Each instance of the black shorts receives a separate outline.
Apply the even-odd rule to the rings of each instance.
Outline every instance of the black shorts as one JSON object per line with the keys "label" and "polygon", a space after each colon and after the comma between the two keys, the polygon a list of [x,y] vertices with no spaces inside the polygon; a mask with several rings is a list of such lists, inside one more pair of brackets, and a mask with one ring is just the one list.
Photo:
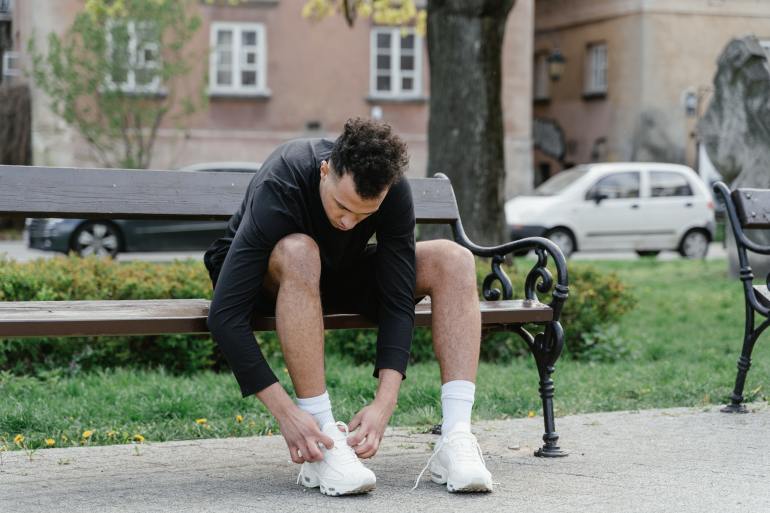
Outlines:
{"label": "black shorts", "polygon": [[[372,322],[378,322],[379,296],[375,273],[376,244],[370,244],[365,249],[361,257],[351,266],[340,272],[335,272],[326,268],[322,268],[320,283],[321,301],[324,314],[337,313],[352,313],[362,315]],[[268,291],[262,289],[256,298],[253,314],[260,316],[275,316],[275,300]],[[220,269],[213,266],[209,269],[213,287],[215,287],[218,279]],[[207,261],[207,268],[211,264]]]}

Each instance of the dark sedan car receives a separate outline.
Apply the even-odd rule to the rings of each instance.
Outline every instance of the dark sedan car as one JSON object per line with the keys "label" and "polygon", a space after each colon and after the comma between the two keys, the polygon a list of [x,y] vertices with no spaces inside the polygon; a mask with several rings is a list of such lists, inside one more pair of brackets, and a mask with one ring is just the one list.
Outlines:
{"label": "dark sedan car", "polygon": [[[226,221],[137,220],[94,220],[51,218],[36,218],[26,220],[29,248],[67,253],[73,251],[82,256],[93,254],[103,256],[114,256],[122,252],[195,250],[205,249],[216,239],[222,236],[226,227]],[[260,163],[236,162],[223,162],[191,165],[181,169],[187,171],[234,172],[255,173],[260,168]]]}

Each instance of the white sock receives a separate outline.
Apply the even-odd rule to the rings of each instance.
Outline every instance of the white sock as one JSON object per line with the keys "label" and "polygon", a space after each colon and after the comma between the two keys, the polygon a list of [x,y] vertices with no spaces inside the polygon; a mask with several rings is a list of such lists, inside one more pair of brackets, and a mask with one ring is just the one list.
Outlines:
{"label": "white sock", "polygon": [[453,380],[442,385],[442,391],[441,395],[443,419],[442,428],[442,434],[445,435],[455,429],[459,429],[470,432],[471,414],[474,401],[475,391],[475,383],[463,380]]}
{"label": "white sock", "polygon": [[297,398],[297,403],[300,409],[312,415],[321,429],[322,427],[328,423],[334,423],[335,421],[332,412],[331,402],[327,390],[324,393],[318,396],[307,398]]}

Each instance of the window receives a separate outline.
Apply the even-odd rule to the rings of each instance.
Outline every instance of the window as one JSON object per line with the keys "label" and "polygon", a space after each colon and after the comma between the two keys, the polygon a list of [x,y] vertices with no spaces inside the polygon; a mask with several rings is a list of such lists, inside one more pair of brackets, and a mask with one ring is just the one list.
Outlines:
{"label": "window", "polygon": [[413,29],[390,28],[379,27],[372,30],[371,35],[371,75],[370,86],[371,96],[390,98],[416,97],[421,94],[422,59],[422,39],[418,37]]}
{"label": "window", "polygon": [[586,71],[586,77],[584,91],[586,95],[601,95],[606,93],[608,88],[607,79],[608,60],[606,43],[597,43],[595,44],[589,44],[587,48]]}
{"label": "window", "polygon": [[624,172],[611,174],[600,179],[594,186],[590,188],[586,196],[586,200],[612,199],[639,198],[640,184],[640,176],[639,172]]}
{"label": "window", "polygon": [[109,86],[128,93],[159,92],[160,88],[160,77],[159,73],[160,65],[160,36],[156,24],[149,22],[137,22],[133,21],[123,22],[110,21],[107,25],[107,46],[108,56],[111,67],[107,80]]}
{"label": "window", "polygon": [[210,94],[262,95],[269,94],[266,78],[266,50],[265,29],[263,24],[255,23],[230,23],[218,22],[212,24],[211,33],[211,48],[209,90]]}
{"label": "window", "polygon": [[2,54],[2,79],[18,76],[20,76],[21,72],[19,66],[19,53],[17,52],[7,51]]}
{"label": "window", "polygon": [[549,83],[548,60],[548,53],[543,52],[535,54],[534,62],[533,79],[534,77],[533,92],[533,96],[534,100],[545,100],[549,98]]}
{"label": "window", "polygon": [[651,197],[658,197],[692,196],[693,192],[686,177],[679,173],[674,172],[652,171],[650,174],[650,181]]}

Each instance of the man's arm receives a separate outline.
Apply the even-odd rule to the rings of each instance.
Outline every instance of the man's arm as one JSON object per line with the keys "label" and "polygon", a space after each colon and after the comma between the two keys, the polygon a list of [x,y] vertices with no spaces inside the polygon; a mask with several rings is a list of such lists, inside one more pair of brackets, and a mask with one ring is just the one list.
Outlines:
{"label": "man's arm", "polygon": [[414,326],[414,295],[416,272],[414,231],[415,223],[411,192],[407,179],[402,179],[391,192],[395,195],[384,206],[380,223],[377,229],[376,275],[379,292],[379,327],[374,375],[379,378],[378,388],[373,402],[358,413],[350,424],[348,429],[358,431],[347,441],[354,447],[359,457],[366,458],[373,456],[376,452],[390,417],[395,407],[401,380],[404,378],[410,352]]}
{"label": "man's arm", "polygon": [[298,231],[298,226],[288,213],[291,209],[286,208],[289,200],[269,184],[262,184],[254,191],[221,269],[210,308],[208,323],[213,338],[223,352],[239,384],[244,397],[255,393],[277,419],[293,460],[298,463],[305,461],[317,461],[323,457],[316,443],[321,442],[328,447],[333,446],[333,441],[321,433],[312,417],[298,408],[278,382],[263,355],[252,332],[250,321],[255,302],[264,281],[272,248],[284,236]]}

